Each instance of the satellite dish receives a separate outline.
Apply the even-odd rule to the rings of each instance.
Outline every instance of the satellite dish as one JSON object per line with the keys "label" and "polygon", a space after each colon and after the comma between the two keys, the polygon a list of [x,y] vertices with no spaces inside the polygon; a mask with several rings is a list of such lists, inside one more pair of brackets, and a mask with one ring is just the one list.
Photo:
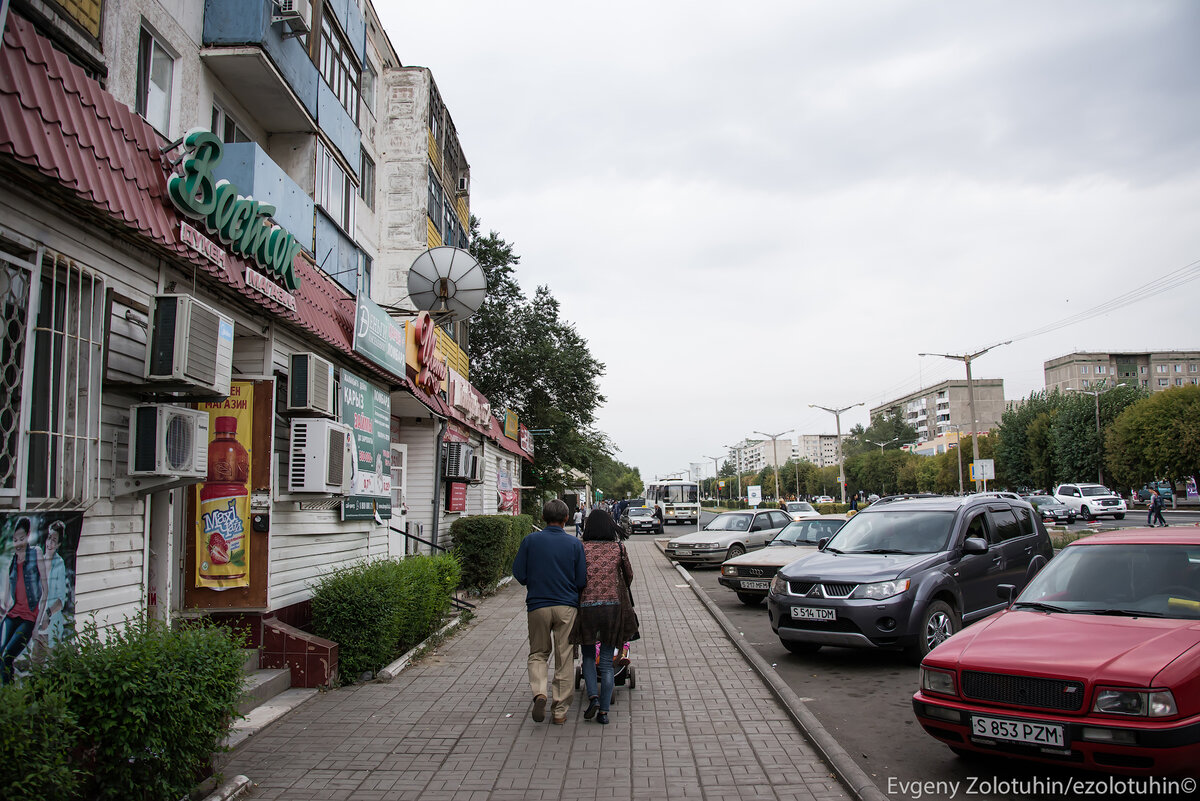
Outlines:
{"label": "satellite dish", "polygon": [[486,279],[483,271],[476,259],[466,251],[454,247],[442,246],[428,250],[416,258],[409,270],[407,284],[409,296],[417,309],[442,314],[447,318],[454,320],[468,319],[474,315],[482,303],[486,293]]}

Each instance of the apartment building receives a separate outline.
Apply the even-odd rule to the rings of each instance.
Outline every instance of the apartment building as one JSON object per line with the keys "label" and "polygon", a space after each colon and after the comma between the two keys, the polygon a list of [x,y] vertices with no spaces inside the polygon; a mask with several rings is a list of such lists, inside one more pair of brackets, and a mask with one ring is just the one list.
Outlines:
{"label": "apartment building", "polygon": [[1185,351],[1180,350],[1151,352],[1074,352],[1044,362],[1045,386],[1047,390],[1090,389],[1127,384],[1154,391],[1161,391],[1169,388],[1200,384],[1200,350]]}
{"label": "apartment building", "polygon": [[[824,467],[838,464],[838,438],[836,434],[804,434],[799,437],[795,451],[797,458],[806,460],[820,467]],[[847,436],[843,435],[843,442]]]}
{"label": "apartment building", "polygon": [[945,381],[878,405],[870,409],[871,418],[893,412],[898,413],[903,420],[916,429],[919,441],[925,441],[954,430],[969,434],[974,431],[986,432],[998,426],[1005,409],[1003,379],[973,379],[976,420],[972,425],[968,397],[966,379]]}

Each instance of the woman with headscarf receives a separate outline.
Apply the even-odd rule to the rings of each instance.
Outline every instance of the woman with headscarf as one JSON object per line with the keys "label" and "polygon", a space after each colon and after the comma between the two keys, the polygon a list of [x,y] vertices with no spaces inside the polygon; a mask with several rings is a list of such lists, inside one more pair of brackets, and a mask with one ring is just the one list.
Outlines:
{"label": "woman with headscarf", "polygon": [[[587,584],[581,596],[574,641],[582,647],[582,670],[590,702],[584,713],[585,719],[596,719],[598,723],[607,724],[614,682],[613,659],[615,650],[623,644],[639,638],[638,623],[629,587],[632,582],[632,569],[625,546],[619,541],[617,529],[610,514],[597,508],[588,516],[582,537],[587,566]],[[597,642],[599,646],[598,660],[596,656]]]}

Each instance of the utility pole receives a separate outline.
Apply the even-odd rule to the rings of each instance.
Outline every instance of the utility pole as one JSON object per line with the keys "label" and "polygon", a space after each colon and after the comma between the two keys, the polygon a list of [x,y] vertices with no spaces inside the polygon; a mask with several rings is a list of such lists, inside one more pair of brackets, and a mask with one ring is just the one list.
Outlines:
{"label": "utility pole", "polygon": [[742,495],[741,473],[742,463],[741,452],[744,448],[740,445],[727,445],[726,447],[736,452],[736,469],[739,501]]}
{"label": "utility pole", "polygon": [[[978,421],[975,406],[971,365],[973,360],[1000,346],[1011,344],[1011,339],[988,347],[974,353],[961,355],[938,353],[920,353],[919,356],[938,356],[949,359],[963,362],[965,364],[968,395],[969,412],[971,419],[973,454],[973,459],[977,464],[980,459],[978,441]],[[975,478],[975,491],[981,491],[981,479]]]}
{"label": "utility pole", "polygon": [[716,490],[718,505],[720,501],[719,489],[718,485],[719,479],[719,474],[718,459],[721,457],[706,456],[703,458],[712,459],[714,463],[714,490]]}
{"label": "utility pole", "polygon": [[773,451],[773,462],[775,469],[775,479],[776,499],[777,503],[780,499],[779,470],[778,464],[777,443],[776,445],[777,438],[787,433],[790,433],[794,430],[788,430],[774,435],[759,431],[755,431],[752,433],[760,434],[767,438],[771,439]]}
{"label": "utility pole", "polygon": [[846,485],[842,449],[842,440],[840,422],[840,414],[858,406],[864,405],[862,401],[850,406],[838,409],[834,409],[814,404],[809,404],[809,408],[818,408],[835,415],[837,438],[837,448],[839,472],[839,481],[841,493],[841,502],[846,504]]}

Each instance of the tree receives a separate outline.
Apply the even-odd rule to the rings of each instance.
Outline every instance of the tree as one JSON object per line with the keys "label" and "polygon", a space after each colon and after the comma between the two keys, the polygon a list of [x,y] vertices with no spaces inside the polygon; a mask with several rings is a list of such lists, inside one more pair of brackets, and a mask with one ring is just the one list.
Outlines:
{"label": "tree", "polygon": [[879,451],[881,447],[885,450],[898,450],[904,445],[917,441],[918,437],[916,429],[904,421],[896,409],[873,417],[870,426],[864,429],[861,424],[856,424],[850,431],[842,446],[843,460],[873,449]]}
{"label": "tree", "polygon": [[1158,479],[1167,479],[1175,482],[1200,471],[1200,386],[1191,385],[1164,390],[1127,406],[1114,420],[1106,435],[1106,466],[1114,482],[1123,486],[1136,486]]}
{"label": "tree", "polygon": [[592,464],[592,475],[593,485],[603,489],[605,496],[618,499],[640,497],[644,489],[644,483],[637,468],[628,466],[606,453],[600,453]]}

